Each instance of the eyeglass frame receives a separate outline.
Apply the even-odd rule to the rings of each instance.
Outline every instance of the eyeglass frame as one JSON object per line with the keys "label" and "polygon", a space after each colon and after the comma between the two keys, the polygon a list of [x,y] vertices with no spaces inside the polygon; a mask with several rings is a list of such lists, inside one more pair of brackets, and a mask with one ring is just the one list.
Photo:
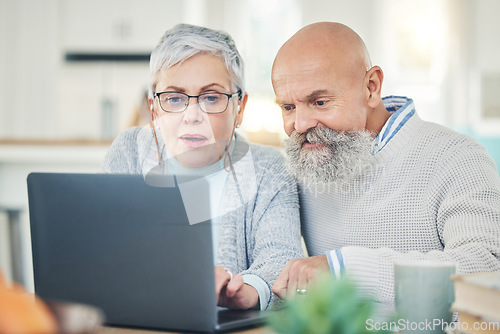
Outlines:
{"label": "eyeglass frame", "polygon": [[[170,91],[158,92],[153,92],[153,98],[158,98],[158,103],[160,107],[164,112],[169,113],[182,113],[188,108],[190,99],[192,98],[196,98],[198,106],[199,106],[201,111],[207,114],[219,114],[224,113],[227,109],[229,104],[229,100],[237,94],[240,101],[242,92],[243,91],[239,90],[236,92],[231,94],[216,92],[209,92],[200,94],[196,96],[192,96],[181,92]],[[226,105],[223,111],[217,112],[210,112],[203,110],[199,102],[199,97],[204,95],[208,95],[211,94],[219,94],[227,96],[228,98]],[[173,93],[180,94],[184,95],[188,97],[187,103],[185,105],[184,109],[180,111],[168,111],[164,109],[160,101],[160,95],[166,93]]]}

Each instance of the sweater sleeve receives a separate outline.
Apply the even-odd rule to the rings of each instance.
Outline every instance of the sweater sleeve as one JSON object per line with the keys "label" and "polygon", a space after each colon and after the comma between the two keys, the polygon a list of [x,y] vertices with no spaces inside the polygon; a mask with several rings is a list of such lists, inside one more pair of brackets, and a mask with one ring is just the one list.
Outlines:
{"label": "sweater sleeve", "polygon": [[115,139],[106,155],[100,170],[100,173],[115,174],[140,174],[138,159],[139,153],[138,155],[137,137],[142,128],[136,127],[126,130],[118,135]]}
{"label": "sweater sleeve", "polygon": [[251,234],[253,242],[248,243],[254,246],[249,250],[250,267],[240,274],[244,275],[254,275],[262,278],[268,284],[269,298],[264,305],[275,306],[279,299],[271,292],[272,285],[281,272],[287,262],[292,259],[304,257],[300,236],[300,220],[298,199],[296,183],[287,172],[279,152],[273,150],[273,156],[269,156],[257,163],[257,167],[263,173],[257,191],[257,196],[252,214]]}
{"label": "sweater sleeve", "polygon": [[443,250],[434,250],[426,253],[414,251],[406,253],[397,252],[389,248],[371,249],[351,246],[342,248],[342,252],[346,274],[358,281],[363,293],[381,302],[393,304],[394,300],[393,283],[393,265],[396,260],[431,260],[456,262],[458,273],[500,270],[500,182],[496,165],[483,147],[474,142],[469,142],[443,156],[429,185],[427,198],[429,217],[434,220],[439,238],[443,246]]}

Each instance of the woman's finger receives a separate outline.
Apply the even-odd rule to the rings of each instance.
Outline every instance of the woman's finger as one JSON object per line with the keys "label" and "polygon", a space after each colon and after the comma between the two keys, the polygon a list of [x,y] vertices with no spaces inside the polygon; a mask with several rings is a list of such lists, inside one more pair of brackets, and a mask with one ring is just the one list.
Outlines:
{"label": "woman's finger", "polygon": [[227,284],[225,294],[228,298],[231,298],[235,297],[238,292],[242,287],[244,283],[243,278],[240,274],[236,274],[238,275],[234,275],[232,280]]}

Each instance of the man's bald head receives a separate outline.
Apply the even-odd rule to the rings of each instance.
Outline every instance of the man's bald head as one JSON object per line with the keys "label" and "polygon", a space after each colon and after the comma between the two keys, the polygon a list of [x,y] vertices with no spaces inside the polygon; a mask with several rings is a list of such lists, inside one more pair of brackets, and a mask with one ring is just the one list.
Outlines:
{"label": "man's bald head", "polygon": [[350,28],[340,23],[328,22],[319,22],[304,27],[291,37],[279,50],[273,65],[273,80],[276,67],[283,65],[295,66],[308,61],[321,61],[333,66],[356,72],[362,71],[363,73],[370,69],[371,63],[368,51],[363,41],[357,33]]}
{"label": "man's bald head", "polygon": [[[383,105],[381,97],[381,89],[383,78],[383,72],[379,66],[372,66],[366,46],[358,34],[343,24],[331,22],[321,22],[306,26],[293,35],[279,50],[272,68],[272,83],[278,105],[285,111],[299,110],[304,112],[293,113],[287,112],[283,114],[285,131],[289,136],[293,129],[301,133],[320,123],[336,130],[365,129],[375,133],[379,132],[389,114]],[[314,113],[306,116],[306,110],[318,110],[320,106],[324,116],[320,122]],[[348,114],[346,111],[342,117],[338,115],[339,106],[348,106],[352,110]]]}

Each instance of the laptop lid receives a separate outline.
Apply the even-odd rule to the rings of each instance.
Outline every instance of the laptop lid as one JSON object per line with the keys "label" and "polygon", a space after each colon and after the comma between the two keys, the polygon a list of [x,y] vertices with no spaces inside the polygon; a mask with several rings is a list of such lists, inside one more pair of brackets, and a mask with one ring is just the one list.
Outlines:
{"label": "laptop lid", "polygon": [[194,224],[189,224],[178,187],[153,187],[146,184],[140,175],[32,173],[28,177],[28,188],[31,228],[35,292],[43,298],[49,300],[63,300],[84,303],[100,307],[106,315],[106,323],[110,325],[196,331],[212,331],[216,328],[217,310],[215,305],[214,276],[211,230],[210,221]]}

